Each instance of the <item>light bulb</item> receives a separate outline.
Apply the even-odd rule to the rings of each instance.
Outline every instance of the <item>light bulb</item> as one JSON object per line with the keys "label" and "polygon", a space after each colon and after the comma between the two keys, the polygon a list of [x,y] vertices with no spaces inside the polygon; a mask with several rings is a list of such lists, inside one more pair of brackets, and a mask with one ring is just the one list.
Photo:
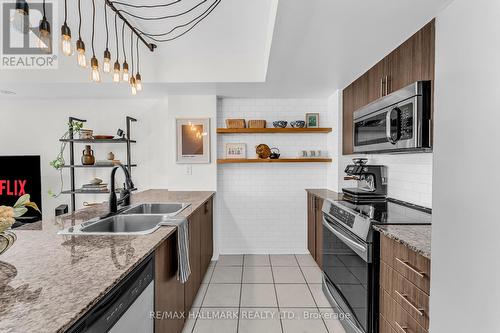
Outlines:
{"label": "light bulb", "polygon": [[71,32],[67,24],[65,22],[61,28],[61,49],[64,55],[68,56],[72,55],[71,36]]}
{"label": "light bulb", "polygon": [[111,54],[109,50],[107,48],[104,52],[103,68],[103,72],[108,73],[112,72],[111,71]]}
{"label": "light bulb", "polygon": [[137,93],[137,89],[135,79],[132,75],[130,79],[131,91],[132,95],[134,95],[134,97]]}
{"label": "light bulb", "polygon": [[99,69],[99,66],[97,58],[94,55],[91,60],[91,80],[94,82],[100,82],[101,80]]}
{"label": "light bulb", "polygon": [[120,64],[117,59],[117,61],[114,64],[113,77],[113,81],[116,82],[120,82]]}
{"label": "light bulb", "polygon": [[39,34],[37,43],[38,48],[42,49],[43,51],[47,53],[51,53],[52,51],[51,31],[50,24],[47,20],[46,17],[43,17],[39,25]]}
{"label": "light bulb", "polygon": [[78,66],[85,68],[87,65],[85,53],[85,46],[84,42],[80,39],[79,39],[76,44],[77,51],[78,55],[77,56],[77,62]]}
{"label": "light bulb", "polygon": [[142,81],[141,75],[138,72],[135,77],[136,87],[139,92],[143,90]]}
{"label": "light bulb", "polygon": [[125,82],[128,82],[130,78],[129,71],[129,67],[127,62],[125,61],[123,64],[122,80]]}
{"label": "light bulb", "polygon": [[16,0],[14,15],[11,18],[11,22],[15,29],[24,34],[28,33],[29,25],[29,7],[28,3],[24,0]]}

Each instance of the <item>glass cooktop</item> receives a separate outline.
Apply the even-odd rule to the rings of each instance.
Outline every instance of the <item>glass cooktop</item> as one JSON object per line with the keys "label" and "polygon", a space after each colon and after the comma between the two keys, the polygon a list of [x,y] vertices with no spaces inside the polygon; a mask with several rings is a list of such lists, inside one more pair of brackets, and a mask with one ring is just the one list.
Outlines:
{"label": "glass cooktop", "polygon": [[340,201],[337,201],[337,203],[365,216],[371,219],[372,223],[379,224],[426,224],[430,225],[432,221],[431,209],[420,206],[414,205],[394,199],[389,198],[384,202],[380,202],[356,204],[344,200]]}

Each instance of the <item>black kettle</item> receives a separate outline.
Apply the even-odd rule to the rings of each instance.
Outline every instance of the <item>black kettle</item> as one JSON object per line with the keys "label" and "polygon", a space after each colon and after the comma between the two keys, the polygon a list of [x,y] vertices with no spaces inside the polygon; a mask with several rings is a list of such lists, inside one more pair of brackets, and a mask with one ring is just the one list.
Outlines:
{"label": "black kettle", "polygon": [[278,159],[280,156],[280,151],[279,149],[274,147],[275,148],[271,148],[271,154],[269,158],[272,159]]}

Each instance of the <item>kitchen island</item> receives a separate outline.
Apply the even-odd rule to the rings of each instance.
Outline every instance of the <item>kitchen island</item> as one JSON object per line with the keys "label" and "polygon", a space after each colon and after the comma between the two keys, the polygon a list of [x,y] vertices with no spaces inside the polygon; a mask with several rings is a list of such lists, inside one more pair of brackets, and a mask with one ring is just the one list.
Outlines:
{"label": "kitchen island", "polygon": [[[67,227],[79,224],[92,218],[105,215],[108,209],[106,205],[99,205],[55,218],[42,220],[42,230],[15,230],[18,240],[8,251],[0,256],[0,332],[63,332],[69,328],[112,289],[119,282],[140,263],[174,234],[177,228],[165,226],[150,234],[129,236],[84,236],[60,235],[56,233]],[[182,192],[162,190],[149,190],[132,195],[132,204],[149,203],[183,202],[192,204],[178,215],[189,219],[201,208],[211,202],[214,192]]]}

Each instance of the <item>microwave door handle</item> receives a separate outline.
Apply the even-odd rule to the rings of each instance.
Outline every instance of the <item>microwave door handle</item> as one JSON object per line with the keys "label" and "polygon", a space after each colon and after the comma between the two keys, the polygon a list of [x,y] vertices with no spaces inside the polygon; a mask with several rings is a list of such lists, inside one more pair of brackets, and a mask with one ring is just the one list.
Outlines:
{"label": "microwave door handle", "polygon": [[358,250],[363,253],[364,253],[368,250],[363,246],[361,245],[357,242],[351,239],[335,229],[325,221],[324,221],[323,225],[329,229],[332,233],[338,237],[343,241],[352,246]]}
{"label": "microwave door handle", "polygon": [[386,113],[386,137],[389,143],[394,143],[392,139],[391,126],[391,118],[392,110]]}

